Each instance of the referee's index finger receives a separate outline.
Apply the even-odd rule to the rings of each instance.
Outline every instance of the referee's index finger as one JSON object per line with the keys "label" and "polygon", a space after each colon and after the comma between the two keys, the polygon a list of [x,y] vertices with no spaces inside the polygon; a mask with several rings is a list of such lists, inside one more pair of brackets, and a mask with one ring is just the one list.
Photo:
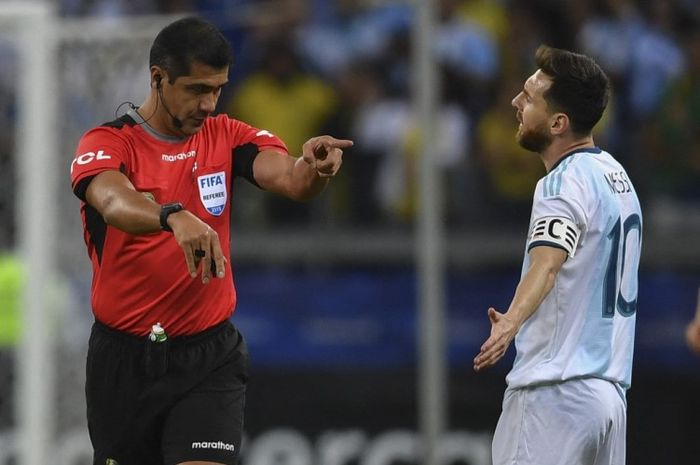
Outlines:
{"label": "referee's index finger", "polygon": [[354,145],[354,141],[347,139],[337,139],[327,135],[327,139],[322,139],[322,143],[332,148],[341,148],[339,149],[351,147]]}
{"label": "referee's index finger", "polygon": [[323,135],[319,136],[313,137],[303,145],[313,150],[315,150],[322,146],[327,149],[328,148],[345,148],[350,147],[354,145],[354,141],[347,139],[338,139],[332,136],[328,135]]}

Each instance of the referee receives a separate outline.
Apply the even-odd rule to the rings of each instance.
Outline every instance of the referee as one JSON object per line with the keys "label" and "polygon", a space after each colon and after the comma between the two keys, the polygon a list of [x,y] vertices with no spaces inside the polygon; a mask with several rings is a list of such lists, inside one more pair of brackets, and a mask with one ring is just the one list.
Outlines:
{"label": "referee", "polygon": [[342,164],[342,150],[353,142],[320,135],[303,144],[301,158],[290,156],[282,140],[270,133],[224,115],[212,116],[222,89],[227,84],[231,52],[226,39],[212,24],[191,16],[170,24],[158,34],[150,50],[150,91],[145,101],[116,120],[92,129],[82,136],[70,169],[73,192],[80,199],[85,241],[93,269],[91,302],[95,320],[89,342],[86,387],[88,428],[94,451],[94,465],[235,465],[240,450],[249,356],[242,336],[229,320],[237,303],[230,263],[231,184],[239,176],[260,188],[297,200],[307,200],[320,193]]}

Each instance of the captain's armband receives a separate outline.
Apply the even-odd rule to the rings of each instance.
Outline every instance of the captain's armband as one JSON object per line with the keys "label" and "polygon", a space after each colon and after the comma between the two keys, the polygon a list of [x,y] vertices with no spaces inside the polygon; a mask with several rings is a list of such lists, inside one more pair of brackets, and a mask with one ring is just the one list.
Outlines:
{"label": "captain's armband", "polygon": [[577,225],[569,219],[564,217],[546,217],[535,220],[528,242],[527,249],[529,251],[534,247],[544,245],[561,248],[566,251],[569,257],[573,258],[575,254],[581,231]]}

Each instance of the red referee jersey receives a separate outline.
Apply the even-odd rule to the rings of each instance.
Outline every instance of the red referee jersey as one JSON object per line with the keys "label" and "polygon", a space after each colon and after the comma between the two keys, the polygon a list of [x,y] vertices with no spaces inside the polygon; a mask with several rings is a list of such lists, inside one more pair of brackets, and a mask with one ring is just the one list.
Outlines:
{"label": "red referee jersey", "polygon": [[[225,258],[230,256],[230,209],[232,180],[236,176],[252,177],[252,160],[258,151],[269,149],[287,153],[284,143],[274,135],[223,115],[208,118],[200,131],[184,140],[160,136],[144,125],[136,124],[137,114],[131,113],[135,118],[128,116],[88,131],[82,138],[71,166],[71,179],[74,192],[82,200],[81,211],[84,229],[84,238],[93,267],[92,294],[91,302],[95,318],[110,327],[138,335],[147,335],[153,323],[160,322],[169,335],[195,334],[231,316],[237,303],[230,263],[226,263],[226,279],[213,278],[207,285],[189,275],[183,252],[170,232],[159,232],[143,235],[132,235],[106,224],[100,214],[85,202],[84,194],[91,178],[105,170],[119,170],[127,176],[139,192],[159,203],[178,202],[218,232]],[[242,167],[248,168],[249,173],[241,173]]]}

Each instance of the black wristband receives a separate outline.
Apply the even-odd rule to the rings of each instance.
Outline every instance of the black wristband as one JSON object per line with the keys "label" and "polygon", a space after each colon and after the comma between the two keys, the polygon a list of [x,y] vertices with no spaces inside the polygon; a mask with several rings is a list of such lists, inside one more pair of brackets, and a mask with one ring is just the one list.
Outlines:
{"label": "black wristband", "polygon": [[160,222],[161,230],[169,232],[172,232],[172,228],[168,225],[167,220],[169,215],[183,210],[184,208],[180,202],[176,202],[174,203],[169,203],[161,205],[160,218]]}

